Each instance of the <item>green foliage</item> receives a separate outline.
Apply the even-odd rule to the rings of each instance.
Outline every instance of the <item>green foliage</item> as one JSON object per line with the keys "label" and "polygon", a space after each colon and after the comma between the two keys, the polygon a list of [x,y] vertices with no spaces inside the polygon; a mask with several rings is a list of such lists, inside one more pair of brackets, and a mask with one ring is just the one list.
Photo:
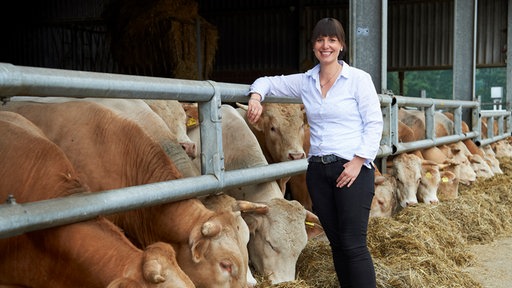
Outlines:
{"label": "green foliage", "polygon": [[506,97],[506,67],[499,67],[497,68],[481,68],[476,70],[475,91],[475,95],[481,97],[482,109],[492,109],[493,100],[491,97],[491,87],[503,87],[503,97],[502,101],[505,101]]}

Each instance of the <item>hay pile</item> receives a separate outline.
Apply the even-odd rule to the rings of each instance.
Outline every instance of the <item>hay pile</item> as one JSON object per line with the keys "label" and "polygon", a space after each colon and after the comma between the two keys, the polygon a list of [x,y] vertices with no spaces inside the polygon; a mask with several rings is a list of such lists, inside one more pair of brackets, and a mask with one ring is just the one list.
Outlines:
{"label": "hay pile", "polygon": [[[483,287],[463,270],[473,264],[474,256],[468,249],[469,245],[490,243],[500,235],[510,235],[512,229],[512,159],[502,158],[499,163],[505,174],[495,176],[491,179],[479,180],[471,186],[459,186],[459,199],[443,202],[438,205],[420,205],[402,210],[392,218],[371,218],[369,226],[368,244],[374,260],[377,278],[377,287]],[[323,288],[338,287],[333,267],[330,248],[325,239],[311,240],[301,255],[297,264],[298,281],[271,286],[267,283],[260,283],[257,287],[279,287],[283,288],[300,287],[314,287]]]}
{"label": "hay pile", "polygon": [[[121,71],[130,74],[187,79],[208,79],[212,72],[215,55],[217,48],[218,33],[217,29],[198,14],[198,5],[196,1],[182,0],[113,0],[106,8],[103,15],[109,31],[112,54]],[[199,44],[197,40],[197,26],[199,22],[200,32]],[[201,72],[198,68],[198,60],[203,68]],[[200,52],[198,56],[198,44]]]}

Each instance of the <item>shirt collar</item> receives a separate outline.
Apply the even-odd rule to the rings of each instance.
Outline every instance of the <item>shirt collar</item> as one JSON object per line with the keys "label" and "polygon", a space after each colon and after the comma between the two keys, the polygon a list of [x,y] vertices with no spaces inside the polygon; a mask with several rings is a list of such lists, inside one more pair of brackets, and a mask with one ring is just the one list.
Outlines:
{"label": "shirt collar", "polygon": [[[319,76],[320,68],[320,64],[317,64],[316,66],[305,72],[306,75],[313,78],[318,80]],[[341,76],[345,78],[349,78],[350,74],[351,67],[345,62],[342,60],[337,61],[343,66],[341,73],[340,77]]]}

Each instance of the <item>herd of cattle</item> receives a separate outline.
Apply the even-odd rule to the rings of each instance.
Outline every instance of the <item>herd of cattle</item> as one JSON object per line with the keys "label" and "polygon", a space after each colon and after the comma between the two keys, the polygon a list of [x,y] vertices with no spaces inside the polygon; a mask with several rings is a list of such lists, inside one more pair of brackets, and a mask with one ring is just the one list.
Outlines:
{"label": "herd of cattle", "polygon": [[[323,232],[314,211],[306,189],[304,173],[284,179],[230,189],[220,194],[190,199],[99,217],[95,219],[0,239],[0,287],[207,287],[211,288],[251,287],[257,284],[249,267],[275,284],[294,280],[296,262],[309,239]],[[0,153],[2,157],[0,168],[0,196],[5,199],[11,195],[20,203],[101,191],[201,175],[200,134],[197,105],[175,101],[46,97],[14,97],[0,108]],[[469,185],[479,177],[490,177],[501,172],[497,158],[512,156],[512,147],[506,139],[480,148],[470,140],[388,157],[385,174],[376,169],[374,200],[371,209],[371,217],[390,217],[400,209],[421,202],[434,204],[444,200],[457,198],[458,184]],[[261,119],[253,125],[245,119],[246,105],[221,105],[224,162],[227,171],[305,158],[308,152],[309,131],[302,105],[296,104],[265,103]],[[420,111],[400,110],[400,139],[404,142],[424,139],[424,117]],[[441,137],[454,132],[451,114],[438,112],[436,116],[436,136]],[[285,199],[287,191],[293,200]]]}

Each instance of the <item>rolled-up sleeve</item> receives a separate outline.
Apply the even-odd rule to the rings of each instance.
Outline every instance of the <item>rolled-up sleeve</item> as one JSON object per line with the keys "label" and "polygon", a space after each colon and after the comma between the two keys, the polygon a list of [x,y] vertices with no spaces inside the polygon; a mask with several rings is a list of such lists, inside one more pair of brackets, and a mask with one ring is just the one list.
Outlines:
{"label": "rolled-up sleeve", "polygon": [[266,96],[271,95],[278,97],[296,98],[300,98],[300,92],[301,84],[303,80],[303,73],[299,74],[295,74],[276,76],[267,76],[256,79],[250,87],[248,94],[253,93],[257,93],[261,95],[263,101]]}

